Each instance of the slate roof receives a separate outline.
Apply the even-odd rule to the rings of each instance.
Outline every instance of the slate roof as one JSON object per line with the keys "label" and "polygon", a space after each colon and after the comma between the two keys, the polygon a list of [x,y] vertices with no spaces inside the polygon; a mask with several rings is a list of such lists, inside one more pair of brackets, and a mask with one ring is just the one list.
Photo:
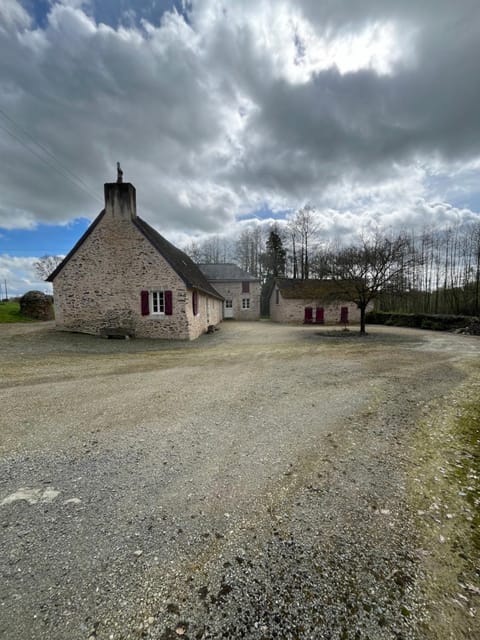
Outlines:
{"label": "slate roof", "polygon": [[283,298],[288,299],[346,299],[346,292],[350,287],[348,283],[344,282],[340,283],[332,280],[324,280],[314,279],[304,280],[284,278],[276,278],[275,283],[279,289]]}
{"label": "slate roof", "polygon": [[[135,217],[132,222],[161,255],[170,265],[183,281],[188,288],[194,288],[223,301],[223,297],[214,289],[205,276],[195,263],[182,251],[174,246],[152,227],[139,217]],[[47,281],[52,282],[65,265],[96,227],[105,214],[105,209],[101,212],[68,254],[52,273],[48,276]]]}
{"label": "slate roof", "polygon": [[259,280],[233,263],[225,263],[211,264],[201,263],[197,265],[209,281],[253,281],[258,282]]}
{"label": "slate roof", "polygon": [[133,221],[136,226],[167,261],[189,288],[196,288],[223,301],[223,298],[210,284],[198,265],[195,264],[189,256],[172,244],[146,222],[137,216]]}

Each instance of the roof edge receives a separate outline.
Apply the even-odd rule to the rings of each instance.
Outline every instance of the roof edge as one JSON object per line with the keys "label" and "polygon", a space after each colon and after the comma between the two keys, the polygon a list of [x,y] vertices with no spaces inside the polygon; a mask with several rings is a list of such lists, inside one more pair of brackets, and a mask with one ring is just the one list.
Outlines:
{"label": "roof edge", "polygon": [[95,228],[106,213],[104,208],[97,216],[77,242],[60,263],[54,270],[45,280],[47,282],[53,282],[54,278],[57,276],[67,263],[80,247]]}
{"label": "roof edge", "polygon": [[[159,247],[154,244],[148,234],[148,229],[152,229],[153,232],[158,233],[157,231],[141,218],[138,216],[132,220],[133,223],[142,234],[156,250],[168,263],[173,270],[183,281],[187,288],[196,289],[210,296],[222,301],[225,299],[212,287],[212,291],[209,291],[189,281],[183,274],[179,272],[177,268],[170,259]],[[166,239],[162,236],[163,240],[172,245],[173,248],[177,251],[181,251]],[[146,224],[147,230],[142,226]]]}

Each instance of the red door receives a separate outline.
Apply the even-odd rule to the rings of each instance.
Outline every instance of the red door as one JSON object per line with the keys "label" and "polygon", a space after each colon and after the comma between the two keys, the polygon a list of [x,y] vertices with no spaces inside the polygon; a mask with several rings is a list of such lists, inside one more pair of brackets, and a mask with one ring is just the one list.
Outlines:
{"label": "red door", "polygon": [[341,307],[341,312],[340,323],[344,324],[348,324],[349,320],[348,319],[348,307]]}
{"label": "red door", "polygon": [[309,324],[313,322],[313,309],[310,307],[306,307],[304,311],[304,323]]}
{"label": "red door", "polygon": [[317,307],[316,310],[316,317],[315,319],[316,323],[320,324],[324,324],[324,308],[322,307]]}

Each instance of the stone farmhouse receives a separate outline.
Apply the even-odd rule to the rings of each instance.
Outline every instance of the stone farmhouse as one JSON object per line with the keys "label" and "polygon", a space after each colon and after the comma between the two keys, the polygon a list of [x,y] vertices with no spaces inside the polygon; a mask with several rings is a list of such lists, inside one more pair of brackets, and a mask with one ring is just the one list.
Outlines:
{"label": "stone farmhouse", "polygon": [[239,320],[258,320],[260,316],[260,304],[261,284],[259,279],[254,277],[234,264],[227,263],[223,264],[200,264],[198,265],[211,285],[224,297],[224,319],[233,318]]}
{"label": "stone farmhouse", "polygon": [[56,325],[58,329],[107,336],[123,336],[178,339],[194,339],[206,332],[209,326],[221,322],[223,314],[223,297],[213,288],[197,265],[183,252],[173,245],[136,214],[136,191],[133,185],[122,181],[122,173],[119,168],[117,183],[105,183],[105,207],[76,244],[47,280],[53,283]]}
{"label": "stone farmhouse", "polygon": [[338,291],[338,285],[332,280],[302,280],[283,278],[276,278],[272,286],[269,304],[271,320],[277,322],[315,324],[347,324],[360,322],[360,311],[354,302],[343,300]]}

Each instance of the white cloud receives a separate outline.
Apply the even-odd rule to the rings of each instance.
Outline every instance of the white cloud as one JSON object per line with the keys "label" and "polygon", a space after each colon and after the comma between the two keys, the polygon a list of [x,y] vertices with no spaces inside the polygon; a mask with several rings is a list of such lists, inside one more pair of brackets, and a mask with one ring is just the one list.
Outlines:
{"label": "white cloud", "polygon": [[7,254],[0,254],[0,298],[5,298],[5,283],[7,288],[7,293],[9,298],[21,295],[29,290],[38,290],[47,293],[51,293],[52,289],[51,284],[43,281],[39,279],[35,272],[34,264],[38,258],[34,257],[23,257],[11,256]]}
{"label": "white cloud", "polygon": [[24,29],[29,27],[31,23],[31,19],[29,15],[17,0],[2,0],[0,7],[0,30],[15,29]]}

